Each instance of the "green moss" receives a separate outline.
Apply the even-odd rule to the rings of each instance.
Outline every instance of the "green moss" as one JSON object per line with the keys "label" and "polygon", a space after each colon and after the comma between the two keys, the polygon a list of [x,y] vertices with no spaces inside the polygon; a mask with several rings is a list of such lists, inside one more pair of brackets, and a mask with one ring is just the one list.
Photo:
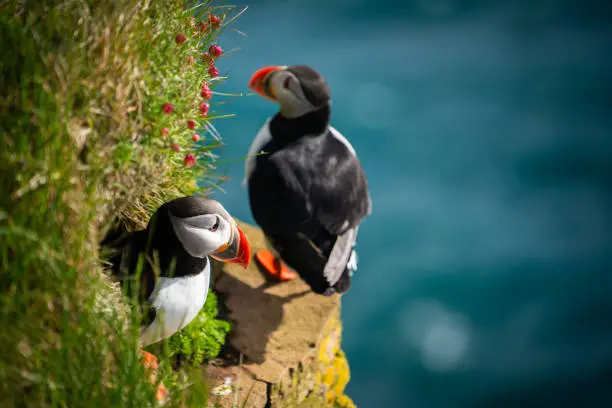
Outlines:
{"label": "green moss", "polygon": [[218,312],[217,297],[211,289],[208,294],[204,307],[196,318],[186,327],[166,340],[171,356],[181,356],[196,366],[204,361],[217,357],[222,347],[225,343],[226,337],[231,328],[231,323],[217,318]]}

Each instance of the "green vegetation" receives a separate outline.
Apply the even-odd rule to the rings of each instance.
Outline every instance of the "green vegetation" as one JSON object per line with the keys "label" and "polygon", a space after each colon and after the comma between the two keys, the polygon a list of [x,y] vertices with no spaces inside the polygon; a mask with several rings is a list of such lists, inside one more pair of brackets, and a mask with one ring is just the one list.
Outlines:
{"label": "green vegetation", "polygon": [[216,357],[225,343],[226,336],[229,332],[231,328],[231,323],[216,318],[218,313],[217,308],[217,296],[210,290],[204,307],[197,317],[183,330],[175,334],[166,340],[171,356],[180,356],[196,365]]}
{"label": "green vegetation", "polygon": [[[222,143],[211,122],[216,118],[214,89],[225,77],[216,76],[214,59],[201,56],[236,15],[232,7],[187,1],[105,0],[8,1],[0,5],[0,45],[3,57],[0,61],[0,329],[0,406],[73,407],[145,407],[155,405],[155,386],[148,381],[138,352],[136,313],[128,313],[115,287],[105,276],[97,245],[115,220],[131,228],[144,226],[155,208],[165,201],[178,196],[204,193],[222,180],[215,176],[211,151]],[[205,406],[206,395],[201,378],[172,374],[169,355],[160,356],[160,380],[170,387],[171,399],[167,406]],[[217,328],[214,341],[191,342],[194,359],[215,354],[224,326],[212,319],[190,329],[194,333],[209,323]],[[192,125],[202,139],[195,144]],[[195,180],[207,180],[203,188],[196,187]],[[214,301],[212,296],[207,309],[212,312]],[[204,81],[213,92],[204,92]]]}

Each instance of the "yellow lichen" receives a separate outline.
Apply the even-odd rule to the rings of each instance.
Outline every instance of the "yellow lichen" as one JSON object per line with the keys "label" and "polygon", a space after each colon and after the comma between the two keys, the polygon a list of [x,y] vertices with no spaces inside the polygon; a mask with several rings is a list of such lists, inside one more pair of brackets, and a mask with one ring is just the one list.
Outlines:
{"label": "yellow lichen", "polygon": [[329,322],[325,332],[327,334],[321,343],[318,354],[318,362],[319,370],[316,376],[316,388],[324,390],[326,402],[331,406],[338,407],[355,407],[355,405],[349,397],[344,394],[344,390],[350,379],[350,368],[344,352],[340,349],[341,343],[341,324],[340,320],[337,316]]}
{"label": "yellow lichen", "polygon": [[277,384],[272,403],[273,407],[285,408],[289,407],[293,408],[298,407],[304,408],[317,407],[340,408],[356,408],[354,402],[343,393],[350,379],[350,367],[344,352],[341,347],[342,324],[338,313],[328,321],[322,332],[318,347],[311,360],[299,369],[294,371],[284,380]]}

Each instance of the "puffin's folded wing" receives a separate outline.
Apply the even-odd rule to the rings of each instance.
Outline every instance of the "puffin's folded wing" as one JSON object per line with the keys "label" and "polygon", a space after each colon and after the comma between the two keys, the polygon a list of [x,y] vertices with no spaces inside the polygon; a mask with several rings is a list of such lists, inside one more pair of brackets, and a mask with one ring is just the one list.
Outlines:
{"label": "puffin's folded wing", "polygon": [[371,205],[366,176],[359,160],[352,149],[347,146],[348,142],[344,143],[330,133],[328,133],[325,143],[325,154],[320,156],[319,162],[311,163],[311,184],[309,188],[309,199],[312,204],[314,213],[326,230],[335,235],[339,235],[352,228],[358,226],[362,219],[369,214]]}
{"label": "puffin's folded wing", "polygon": [[297,170],[287,162],[270,159],[258,163],[257,177],[249,179],[249,193],[251,209],[257,223],[267,235],[294,236],[302,232],[305,224],[312,219],[312,209],[308,194],[307,187],[301,180]]}

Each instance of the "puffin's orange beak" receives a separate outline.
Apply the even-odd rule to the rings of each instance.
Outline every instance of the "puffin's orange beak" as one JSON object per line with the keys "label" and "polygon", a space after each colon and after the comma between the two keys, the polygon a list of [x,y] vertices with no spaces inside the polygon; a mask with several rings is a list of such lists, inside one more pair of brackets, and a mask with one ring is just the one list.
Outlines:
{"label": "puffin's orange beak", "polygon": [[242,230],[238,225],[235,225],[232,237],[229,242],[221,246],[215,253],[210,255],[216,260],[227,263],[233,263],[241,265],[243,268],[247,268],[250,262],[251,256],[251,246],[246,236]]}
{"label": "puffin's orange beak", "polygon": [[269,66],[260,69],[255,72],[251,78],[249,82],[249,88],[261,96],[272,101],[276,101],[276,99],[272,89],[269,86],[269,80],[272,73],[287,68],[283,66]]}

